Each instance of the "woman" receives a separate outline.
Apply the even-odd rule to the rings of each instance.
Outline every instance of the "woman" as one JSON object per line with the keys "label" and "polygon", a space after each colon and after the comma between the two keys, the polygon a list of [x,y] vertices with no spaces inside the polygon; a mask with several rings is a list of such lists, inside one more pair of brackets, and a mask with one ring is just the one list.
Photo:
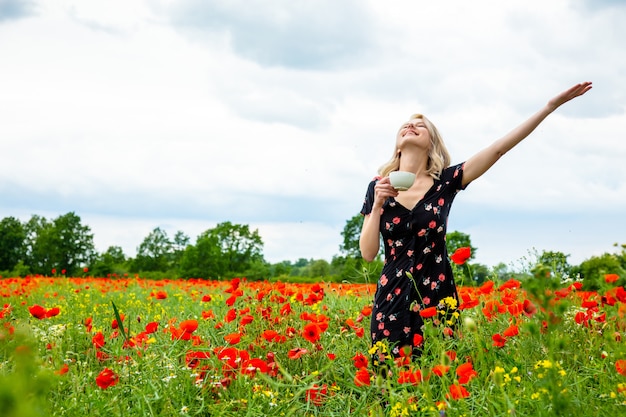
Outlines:
{"label": "woman", "polygon": [[[540,110],[512,131],[461,164],[450,166],[450,156],[435,126],[424,115],[414,114],[407,123],[403,124],[397,134],[393,158],[379,169],[380,176],[370,182],[361,213],[365,216],[360,237],[360,250],[365,261],[371,261],[378,255],[381,235],[384,243],[385,261],[375,296],[371,322],[372,344],[374,348],[386,341],[394,357],[419,355],[422,338],[423,315],[436,309],[446,311],[457,306],[457,293],[445,243],[446,229],[449,212],[455,195],[484,173],[502,156],[525,138],[551,113],[563,104],[586,93],[592,86],[589,81],[575,85],[553,98]],[[399,192],[391,185],[388,174],[396,170],[414,172],[417,178],[408,190]]]}

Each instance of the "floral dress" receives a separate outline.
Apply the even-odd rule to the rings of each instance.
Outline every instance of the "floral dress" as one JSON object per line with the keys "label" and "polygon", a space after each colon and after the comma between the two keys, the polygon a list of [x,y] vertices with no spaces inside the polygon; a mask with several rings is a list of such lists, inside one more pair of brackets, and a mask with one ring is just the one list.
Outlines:
{"label": "floral dress", "polygon": [[[381,275],[378,282],[374,300],[371,323],[371,336],[373,346],[379,341],[387,340],[392,348],[393,355],[397,357],[400,353],[399,348],[407,345],[413,347],[413,354],[420,354],[416,344],[422,334],[423,320],[419,312],[429,307],[438,306],[443,309],[443,301],[449,297],[458,300],[456,287],[446,247],[446,233],[448,216],[455,196],[462,188],[463,163],[444,169],[440,177],[427,192],[423,198],[411,209],[405,207],[391,197],[382,205],[380,229],[384,245],[385,259]],[[375,178],[368,186],[361,214],[368,215],[371,211],[374,200],[374,187],[379,178]]]}

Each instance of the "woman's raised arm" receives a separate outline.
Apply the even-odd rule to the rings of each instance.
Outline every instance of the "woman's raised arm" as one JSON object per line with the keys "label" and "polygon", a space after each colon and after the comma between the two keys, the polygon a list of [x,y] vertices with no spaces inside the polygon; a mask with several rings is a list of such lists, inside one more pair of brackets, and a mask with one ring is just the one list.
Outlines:
{"label": "woman's raised arm", "polygon": [[563,104],[575,98],[584,94],[593,87],[591,82],[584,82],[575,85],[567,90],[559,94],[553,98],[540,110],[507,134],[490,145],[477,153],[466,161],[464,168],[463,181],[464,186],[483,175],[498,159],[528,136],[547,116]]}

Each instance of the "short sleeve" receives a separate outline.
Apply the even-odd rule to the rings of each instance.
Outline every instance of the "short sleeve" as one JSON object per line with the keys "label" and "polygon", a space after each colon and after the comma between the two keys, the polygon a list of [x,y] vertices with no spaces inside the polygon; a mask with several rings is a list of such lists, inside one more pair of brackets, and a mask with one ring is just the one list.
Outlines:
{"label": "short sleeve", "polygon": [[368,186],[364,200],[363,205],[360,212],[363,215],[369,215],[372,209],[374,201],[374,188],[379,178],[376,178],[370,182]]}
{"label": "short sleeve", "polygon": [[441,178],[443,182],[447,182],[457,192],[465,189],[467,186],[466,184],[465,188],[462,184],[463,180],[464,162],[459,164],[448,167],[450,168],[445,169]]}

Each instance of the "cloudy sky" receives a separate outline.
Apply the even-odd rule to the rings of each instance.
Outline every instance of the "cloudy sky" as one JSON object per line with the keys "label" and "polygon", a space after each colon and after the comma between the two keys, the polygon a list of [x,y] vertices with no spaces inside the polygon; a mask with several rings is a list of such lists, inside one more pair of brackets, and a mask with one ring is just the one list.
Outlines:
{"label": "cloudy sky", "polygon": [[239,0],[0,0],[0,218],[13,216],[25,221],[35,214],[51,219],[73,211],[92,229],[97,249],[102,252],[112,245],[121,246],[129,257],[155,226],[172,236],[180,229],[194,241],[199,234],[223,221],[249,225],[260,232],[267,261],[330,258],[338,253],[345,222],[359,212],[368,182],[392,153],[397,128],[413,113],[423,112],[438,126],[456,164],[503,135],[545,104],[550,97],[578,82],[593,80],[593,90],[554,112],[531,136],[456,198],[448,229],[470,234],[477,261],[486,265],[517,264],[534,251],[552,250],[568,254],[571,265],[615,249],[613,243],[626,243],[626,51],[626,2],[619,0],[533,0],[491,1]]}

